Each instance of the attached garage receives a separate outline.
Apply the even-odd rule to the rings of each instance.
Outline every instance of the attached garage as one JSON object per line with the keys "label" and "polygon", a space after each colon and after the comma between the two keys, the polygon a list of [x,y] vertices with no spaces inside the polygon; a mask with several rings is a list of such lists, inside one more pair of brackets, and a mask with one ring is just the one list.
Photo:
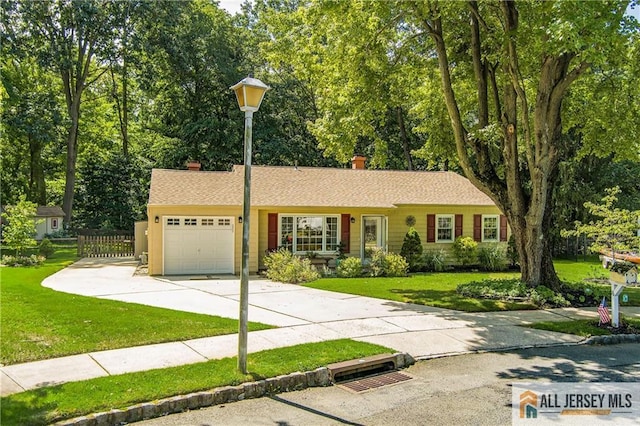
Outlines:
{"label": "attached garage", "polygon": [[201,274],[234,274],[234,224],[233,217],[174,216],[165,216],[163,219],[164,251],[163,255],[164,275]]}

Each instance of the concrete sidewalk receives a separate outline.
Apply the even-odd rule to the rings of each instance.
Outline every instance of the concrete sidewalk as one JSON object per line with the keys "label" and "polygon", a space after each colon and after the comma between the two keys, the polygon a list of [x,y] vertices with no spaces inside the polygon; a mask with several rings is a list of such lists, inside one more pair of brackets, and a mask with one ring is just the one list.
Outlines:
{"label": "concrete sidewalk", "polygon": [[[562,309],[481,313],[468,313],[330,292],[254,278],[249,283],[249,320],[281,327],[248,333],[248,353],[299,344],[346,338],[383,345],[399,352],[407,352],[417,359],[481,351],[501,350],[513,348],[577,343],[583,339],[576,336],[518,327],[525,324],[541,321],[559,321],[571,318],[597,318],[596,309]],[[84,259],[47,278],[42,285],[58,291],[238,319],[239,281],[236,277],[151,277],[134,275],[138,263],[132,260]],[[187,364],[237,355],[237,334],[104,351],[0,367],[1,396],[45,386],[105,376]],[[623,313],[640,317],[640,308],[626,308]]]}

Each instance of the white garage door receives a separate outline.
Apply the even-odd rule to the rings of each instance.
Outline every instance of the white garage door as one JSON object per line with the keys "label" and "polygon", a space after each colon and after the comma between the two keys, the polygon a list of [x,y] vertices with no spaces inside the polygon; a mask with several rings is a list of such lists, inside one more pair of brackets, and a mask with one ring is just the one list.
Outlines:
{"label": "white garage door", "polygon": [[233,273],[234,247],[234,222],[232,217],[205,217],[165,216],[163,220],[164,226],[164,275],[193,274],[212,274]]}

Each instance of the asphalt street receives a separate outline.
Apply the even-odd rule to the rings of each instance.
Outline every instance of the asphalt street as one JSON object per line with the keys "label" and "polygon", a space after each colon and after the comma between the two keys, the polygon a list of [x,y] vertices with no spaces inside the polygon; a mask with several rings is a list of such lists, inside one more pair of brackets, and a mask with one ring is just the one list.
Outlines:
{"label": "asphalt street", "polygon": [[[191,425],[195,426],[220,425],[276,425],[281,426],[320,425],[511,425],[511,385],[515,382],[636,382],[640,387],[640,343],[603,346],[568,346],[463,355],[421,361],[401,372],[410,376],[410,380],[358,393],[339,385],[326,388],[314,388],[251,400],[247,400],[140,422],[145,426]],[[592,419],[578,419],[583,424],[595,424]]]}

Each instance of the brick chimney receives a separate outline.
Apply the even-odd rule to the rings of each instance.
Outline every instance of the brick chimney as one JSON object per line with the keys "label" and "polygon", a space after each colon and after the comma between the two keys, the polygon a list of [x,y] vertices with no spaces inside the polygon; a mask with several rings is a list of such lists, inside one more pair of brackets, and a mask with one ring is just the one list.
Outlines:
{"label": "brick chimney", "polygon": [[356,155],[351,159],[352,163],[352,169],[365,169],[365,165],[366,157],[357,155]]}
{"label": "brick chimney", "polygon": [[201,163],[196,161],[191,161],[187,163],[187,169],[190,171],[200,171],[201,167]]}

